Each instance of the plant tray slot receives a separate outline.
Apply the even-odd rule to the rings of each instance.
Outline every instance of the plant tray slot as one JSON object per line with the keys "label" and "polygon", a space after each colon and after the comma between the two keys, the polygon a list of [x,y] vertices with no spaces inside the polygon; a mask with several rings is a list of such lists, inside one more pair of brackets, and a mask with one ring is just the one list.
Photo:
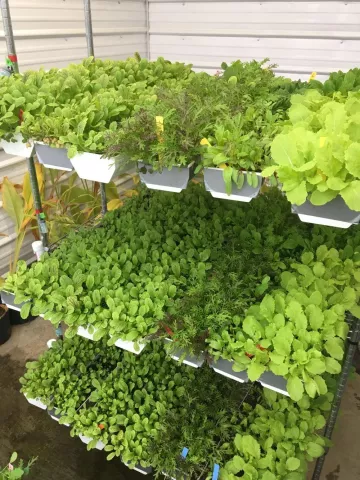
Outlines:
{"label": "plant tray slot", "polygon": [[13,293],[8,292],[4,291],[1,291],[1,297],[2,303],[3,303],[10,309],[20,312],[21,309],[25,302],[19,303],[21,304],[16,304],[14,300],[15,298],[15,294]]}
{"label": "plant tray slot", "polygon": [[138,355],[139,354],[141,353],[146,346],[146,344],[144,343],[140,343],[138,342],[139,349],[137,351],[135,347],[135,342],[119,339],[115,342],[115,346],[122,349]]}
{"label": "plant tray slot", "polygon": [[35,399],[29,398],[26,394],[24,395],[26,399],[30,404],[39,408],[43,410],[45,410],[47,409],[46,405],[41,402],[39,398]]}
{"label": "plant tray slot", "polygon": [[267,388],[275,391],[284,395],[289,396],[289,394],[286,389],[287,381],[284,377],[276,375],[269,371],[267,372],[266,372],[260,377],[259,381],[264,388]]}
{"label": "plant tray slot", "polygon": [[204,182],[206,190],[210,192],[213,197],[223,199],[244,202],[250,202],[254,198],[258,196],[263,180],[260,173],[255,173],[258,177],[258,186],[254,188],[247,183],[247,179],[245,178],[243,186],[240,190],[233,181],[232,186],[232,192],[229,196],[226,192],[223,176],[223,170],[218,168],[211,167],[204,169]]}
{"label": "plant tray slot", "polygon": [[152,167],[146,165],[142,162],[138,162],[139,169],[144,168],[148,170],[146,173],[140,171],[139,174],[141,181],[150,189],[179,193],[186,188],[190,178],[192,178],[194,174],[194,164],[190,164],[188,167],[173,166],[171,170],[165,169],[162,172],[152,171]]}
{"label": "plant tray slot", "polygon": [[[91,437],[88,437],[83,435],[79,435],[79,437],[83,443],[88,444],[93,440]],[[99,450],[103,450],[105,446],[105,444],[100,440],[99,440],[96,445],[95,448]]]}
{"label": "plant tray slot", "polygon": [[48,168],[53,169],[68,171],[72,171],[73,169],[72,165],[67,155],[67,148],[54,148],[41,142],[35,142],[35,148],[38,159],[41,164]]}
{"label": "plant tray slot", "polygon": [[246,371],[236,372],[232,369],[234,362],[224,359],[219,359],[219,360],[215,362],[212,366],[215,372],[227,377],[238,382],[243,383],[247,382],[248,380],[247,372]]}
{"label": "plant tray slot", "polygon": [[[32,156],[34,149],[34,144],[30,141],[26,143],[23,142],[23,138],[22,134],[17,134],[12,138],[16,141],[11,141],[9,142],[5,140],[0,140],[0,145],[7,154],[17,156],[28,158]],[[27,148],[27,143],[31,145]]]}
{"label": "plant tray slot", "polygon": [[303,222],[346,229],[352,225],[360,223],[360,212],[351,211],[342,198],[339,196],[330,202],[322,206],[316,206],[311,204],[308,199],[302,206],[292,205],[292,211],[298,215],[300,220]]}
{"label": "plant tray slot", "polygon": [[81,179],[105,183],[109,183],[117,173],[116,170],[114,159],[102,158],[102,154],[86,153],[80,153],[73,157],[70,161],[76,172]]}

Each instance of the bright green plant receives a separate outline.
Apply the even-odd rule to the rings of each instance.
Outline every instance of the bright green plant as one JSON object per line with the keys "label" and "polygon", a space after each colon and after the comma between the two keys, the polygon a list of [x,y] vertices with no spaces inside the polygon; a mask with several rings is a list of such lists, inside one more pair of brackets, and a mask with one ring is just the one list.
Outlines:
{"label": "bright green plant", "polygon": [[263,176],[268,176],[276,172],[288,199],[291,203],[302,205],[308,198],[313,205],[324,205],[340,195],[351,210],[360,211],[360,174],[358,156],[360,150],[358,113],[360,109],[360,97],[358,93],[349,94],[348,98],[337,96],[333,99],[323,96],[315,90],[310,90],[304,95],[293,95],[292,100],[292,106],[289,111],[290,126],[285,126],[283,132],[278,135],[272,143],[271,152],[275,165],[263,170]]}
{"label": "bright green plant", "polygon": [[220,480],[227,480],[261,478],[265,480],[305,480],[307,471],[307,462],[319,457],[324,454],[324,448],[327,444],[325,439],[315,433],[325,426],[325,418],[320,407],[311,407],[308,398],[304,398],[301,405],[297,405],[290,400],[269,390],[264,390],[262,400],[247,416],[242,422],[242,432],[237,434],[234,440],[235,454],[233,458],[223,466],[220,472]]}
{"label": "bright green plant", "polygon": [[349,310],[358,315],[359,290],[358,261],[353,261],[353,251],[342,252],[340,256],[337,250],[328,248],[324,245],[317,248],[316,255],[306,251],[301,258],[301,263],[291,264],[292,269],[281,273],[281,289],[277,289],[266,295],[260,303],[252,305],[248,310],[245,317],[237,316],[233,318],[234,326],[228,330],[212,334],[209,338],[210,348],[217,359],[221,356],[234,360],[234,371],[241,371],[246,369],[250,380],[255,381],[267,370],[288,378],[287,389],[292,399],[301,400],[305,390],[310,397],[327,393],[327,387],[322,375],[326,372],[333,374],[339,374],[344,353],[344,344],[348,331],[348,325],[345,320],[345,312]]}
{"label": "bright green plant", "polygon": [[255,106],[250,106],[244,114],[240,113],[231,119],[220,120],[215,127],[214,137],[202,140],[204,150],[202,164],[206,167],[219,167],[223,169],[223,176],[227,194],[231,194],[233,183],[239,190],[243,187],[245,179],[250,186],[257,187],[259,179],[255,172],[260,172],[265,165],[269,164],[270,150],[270,144],[276,132],[276,123],[279,117],[277,114],[273,115],[269,107],[261,113]]}
{"label": "bright green plant", "polygon": [[[17,452],[13,452],[10,458],[9,464],[3,468],[0,472],[0,480],[14,480],[22,478],[30,473],[30,469],[37,459],[38,458],[34,458],[29,461],[25,467],[23,459],[18,460],[18,456]],[[18,465],[12,465],[17,461]]]}

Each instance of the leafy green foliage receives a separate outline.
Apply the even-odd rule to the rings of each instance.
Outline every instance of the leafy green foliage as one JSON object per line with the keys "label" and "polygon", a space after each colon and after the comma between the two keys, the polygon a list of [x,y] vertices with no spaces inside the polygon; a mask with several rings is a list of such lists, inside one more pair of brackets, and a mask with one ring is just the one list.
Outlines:
{"label": "leafy green foliage", "polygon": [[303,95],[294,95],[289,113],[290,125],[286,125],[282,133],[275,137],[271,148],[272,158],[276,165],[269,167],[262,172],[265,177],[271,175],[276,171],[283,190],[291,203],[302,205],[308,198],[313,205],[323,205],[340,195],[351,210],[360,211],[360,172],[358,160],[358,154],[360,150],[358,113],[360,108],[360,97],[358,93],[350,93],[348,99],[339,95],[331,99],[314,90],[309,90]]}

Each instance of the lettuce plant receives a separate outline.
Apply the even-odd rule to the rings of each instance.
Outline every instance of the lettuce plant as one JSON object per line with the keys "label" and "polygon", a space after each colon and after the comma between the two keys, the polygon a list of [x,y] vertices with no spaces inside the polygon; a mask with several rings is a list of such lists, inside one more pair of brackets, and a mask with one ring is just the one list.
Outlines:
{"label": "lettuce plant", "polygon": [[360,110],[360,97],[358,93],[350,93],[348,98],[338,95],[331,99],[314,90],[309,90],[303,95],[294,95],[289,113],[290,125],[286,125],[281,133],[275,137],[271,147],[271,153],[275,165],[269,167],[263,171],[263,176],[268,176],[276,172],[288,199],[292,203],[301,205],[308,199],[314,205],[324,205],[340,195],[349,208],[356,211],[360,211],[360,175],[358,156],[360,150],[358,114]]}

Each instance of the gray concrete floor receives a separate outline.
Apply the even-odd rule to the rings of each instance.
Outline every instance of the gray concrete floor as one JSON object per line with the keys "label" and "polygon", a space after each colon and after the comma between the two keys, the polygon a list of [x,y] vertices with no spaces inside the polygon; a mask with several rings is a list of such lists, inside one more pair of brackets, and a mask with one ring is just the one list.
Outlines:
{"label": "gray concrete floor", "polygon": [[[144,477],[129,470],[122,465],[115,468],[113,462],[106,462],[104,452],[93,451],[87,452],[85,446],[77,439],[72,439],[64,427],[58,425],[42,411],[28,404],[19,391],[19,385],[13,377],[23,374],[26,361],[35,359],[46,347],[46,341],[54,337],[54,329],[50,322],[38,319],[29,324],[14,327],[11,339],[4,345],[0,347],[0,415],[1,428],[0,443],[0,465],[4,464],[13,450],[18,450],[26,459],[33,455],[39,455],[38,466],[33,470],[36,480],[84,480],[139,479]],[[354,374],[348,383],[333,439],[334,444],[327,457],[321,480],[360,480],[360,437],[357,436],[360,431],[360,375]],[[11,435],[6,432],[8,428],[10,433],[12,422],[17,422],[18,428],[23,426],[23,434]],[[41,458],[41,443],[53,442],[45,453],[45,458]],[[47,425],[36,428],[44,421]],[[13,369],[13,375],[9,377],[9,370]],[[46,435],[46,430],[51,430],[51,435]],[[7,385],[7,379],[13,384]]]}

